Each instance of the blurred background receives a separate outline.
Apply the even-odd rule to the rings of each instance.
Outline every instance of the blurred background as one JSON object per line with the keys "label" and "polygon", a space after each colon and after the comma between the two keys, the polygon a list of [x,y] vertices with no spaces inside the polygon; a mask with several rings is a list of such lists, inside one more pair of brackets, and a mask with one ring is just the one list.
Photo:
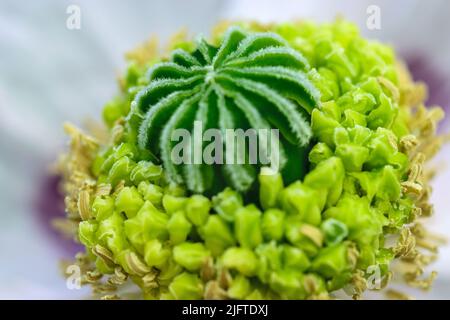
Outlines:
{"label": "blurred background", "polygon": [[[365,36],[391,43],[409,65],[416,79],[429,83],[429,104],[437,104],[449,109],[450,99],[450,18],[450,0],[404,0],[400,1],[378,0],[276,0],[162,0],[158,1],[80,0],[76,1],[46,0],[33,1],[17,0],[0,0],[0,263],[0,299],[67,299],[88,297],[87,290],[68,290],[58,267],[59,259],[72,257],[77,248],[52,230],[49,220],[63,214],[63,206],[56,192],[57,179],[49,174],[49,167],[68,142],[61,125],[66,120],[81,126],[86,118],[98,118],[102,107],[116,92],[116,77],[124,67],[123,53],[156,34],[164,44],[172,33],[186,27],[192,34],[201,32],[207,35],[213,25],[223,19],[253,19],[265,22],[302,18],[311,18],[320,21],[329,21],[341,15],[357,23]],[[450,168],[445,168],[434,182],[433,200],[436,212],[429,225],[432,230],[450,236],[450,222],[448,189],[450,185]],[[448,246],[441,249],[440,259],[431,267],[440,273],[433,288],[427,295],[417,291],[409,292],[419,298],[430,299],[450,299],[450,250]],[[381,21],[380,29],[370,30],[366,24],[369,5],[379,6]],[[75,4],[80,10],[80,29],[67,29],[68,7]],[[447,145],[437,157],[436,162],[444,165],[450,159],[450,149]],[[448,133],[450,124],[446,119],[439,129]]]}

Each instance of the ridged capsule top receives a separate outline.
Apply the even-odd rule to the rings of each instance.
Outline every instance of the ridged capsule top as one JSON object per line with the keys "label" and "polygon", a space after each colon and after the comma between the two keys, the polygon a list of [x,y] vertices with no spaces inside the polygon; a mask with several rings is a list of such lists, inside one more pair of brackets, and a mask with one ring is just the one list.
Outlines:
{"label": "ridged capsule top", "polygon": [[188,164],[175,165],[171,159],[171,153],[174,143],[171,139],[172,132],[179,127],[192,131],[195,120],[201,121],[202,129],[215,128],[223,132],[227,129],[269,129],[278,128],[283,141],[280,145],[280,165],[285,162],[284,144],[288,143],[301,147],[308,144],[312,135],[307,114],[319,104],[319,93],[305,74],[310,68],[306,59],[298,52],[290,47],[284,39],[273,33],[249,33],[233,26],[226,32],[221,44],[217,47],[208,43],[202,38],[197,39],[195,51],[190,52],[180,49],[174,50],[169,61],[156,64],[148,70],[149,84],[138,93],[133,101],[128,119],[133,117],[139,121],[131,121],[138,129],[138,143],[140,148],[148,149],[162,161],[169,178],[174,182],[185,184],[191,191],[200,193],[211,188],[217,175],[238,191],[246,191],[256,179],[258,165],[240,164],[224,164],[213,167],[208,165]]}

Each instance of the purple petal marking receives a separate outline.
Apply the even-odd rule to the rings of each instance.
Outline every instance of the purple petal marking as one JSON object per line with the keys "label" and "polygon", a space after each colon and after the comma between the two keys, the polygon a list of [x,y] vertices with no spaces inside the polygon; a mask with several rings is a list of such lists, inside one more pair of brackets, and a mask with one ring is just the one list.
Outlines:
{"label": "purple petal marking", "polygon": [[[417,52],[413,53],[409,52],[404,54],[404,59],[410,71],[413,76],[414,80],[424,82],[428,87],[428,94],[427,105],[430,106],[437,105],[442,107],[446,111],[447,115],[450,111],[450,74],[446,74],[432,63],[432,58],[423,53]],[[443,130],[446,127],[449,116],[446,116],[444,120],[440,124],[439,130]]]}
{"label": "purple petal marking", "polygon": [[65,218],[64,201],[64,197],[59,187],[61,179],[61,177],[57,175],[45,175],[38,184],[36,199],[34,203],[34,208],[38,215],[39,222],[55,243],[61,250],[64,256],[69,258],[73,258],[74,254],[82,250],[82,246],[64,236],[52,226],[51,221],[56,218]]}

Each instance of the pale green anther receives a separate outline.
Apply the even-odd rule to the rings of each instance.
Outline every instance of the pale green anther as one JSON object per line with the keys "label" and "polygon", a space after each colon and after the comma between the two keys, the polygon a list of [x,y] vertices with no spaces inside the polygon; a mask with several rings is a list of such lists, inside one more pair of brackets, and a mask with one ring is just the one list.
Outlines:
{"label": "pale green anther", "polygon": [[184,207],[187,201],[187,197],[182,197],[174,196],[169,194],[165,194],[162,199],[162,204],[165,210],[168,214],[171,214],[177,211],[184,209]]}
{"label": "pale green anther", "polygon": [[257,275],[260,280],[264,283],[268,282],[272,271],[280,270],[282,267],[282,247],[277,245],[275,241],[270,241],[272,242],[260,244],[255,250],[256,255],[258,260],[258,268]]}
{"label": "pale green anther", "polygon": [[168,238],[167,226],[169,218],[167,214],[158,210],[147,200],[134,218],[129,219],[124,222],[124,226],[127,236],[135,246],[143,246],[148,240],[157,238],[163,240]]}
{"label": "pale green anther", "polygon": [[138,190],[142,196],[144,200],[148,200],[149,201],[153,204],[158,207],[162,206],[163,188],[157,185],[143,181],[138,186]]}
{"label": "pale green anther", "polygon": [[145,245],[144,254],[144,260],[148,266],[152,267],[152,266],[160,268],[166,263],[171,255],[171,251],[169,247],[165,247],[162,242],[156,239],[148,241]]}
{"label": "pale green anther", "polygon": [[271,289],[278,293],[283,299],[304,299],[306,293],[303,284],[304,275],[300,271],[288,270],[282,270],[271,273],[269,284]]}
{"label": "pale green anther", "polygon": [[320,275],[313,273],[307,273],[309,274],[305,274],[303,281],[304,287],[307,294],[310,297],[314,295],[327,294],[327,287],[324,279]]}
{"label": "pale green anther", "polygon": [[81,242],[81,243],[88,247],[93,247],[96,243],[96,233],[98,226],[98,224],[94,221],[83,221],[79,223],[78,235]]}
{"label": "pale green anther", "polygon": [[207,218],[208,218],[211,207],[211,203],[209,199],[204,196],[200,195],[193,195],[188,198],[185,209],[186,215],[189,220],[196,226],[200,226],[206,223]]}
{"label": "pale green anther", "polygon": [[97,177],[102,173],[102,166],[105,160],[105,158],[104,154],[100,153],[96,155],[91,164],[91,170],[94,176]]}
{"label": "pale green anther", "polygon": [[332,246],[322,249],[314,260],[313,260],[311,268],[318,273],[327,278],[331,278],[337,276],[342,273],[349,270],[351,266],[348,257],[348,247],[346,243],[342,243],[337,245]]}
{"label": "pale green anther", "polygon": [[369,149],[365,147],[352,144],[342,144],[337,146],[335,152],[337,156],[341,158],[345,168],[348,172],[361,171],[364,163],[368,160],[369,156]]}
{"label": "pale green anther", "polygon": [[212,201],[214,210],[218,213],[221,217],[230,222],[234,220],[235,216],[237,210],[243,206],[243,201],[241,195],[237,192],[229,188],[227,188],[217,195],[213,197]]}
{"label": "pale green anther", "polygon": [[285,223],[286,237],[290,243],[299,248],[303,250],[308,256],[312,256],[316,254],[323,243],[323,235],[320,229],[311,225],[306,224],[288,219]]}
{"label": "pale green anther", "polygon": [[121,180],[127,180],[129,176],[132,166],[132,161],[126,156],[125,156],[114,162],[114,163],[109,171],[108,176],[108,181],[114,186]]}
{"label": "pale green anther", "polygon": [[222,218],[217,215],[210,215],[205,225],[199,229],[200,234],[205,241],[206,247],[212,252],[213,256],[217,256],[221,254],[225,249],[235,244],[235,240],[233,235],[228,225]]}
{"label": "pale green anther", "polygon": [[379,97],[379,103],[378,107],[372,110],[369,114],[367,118],[367,123],[369,128],[374,129],[379,127],[390,128],[394,120],[398,113],[398,106],[394,105],[390,99],[383,93]]}
{"label": "pale green anther", "polygon": [[255,276],[257,272],[258,268],[258,260],[255,254],[252,250],[245,248],[237,247],[233,247],[226,250],[223,254],[221,258],[221,263],[225,268],[239,271],[242,275],[249,276]]}
{"label": "pale green anther", "polygon": [[182,197],[186,196],[186,189],[181,186],[181,185],[174,183],[170,182],[164,189],[164,194],[168,194],[177,197]]}
{"label": "pale green anther", "polygon": [[260,187],[259,192],[260,202],[263,209],[267,209],[275,207],[277,204],[278,195],[284,187],[283,182],[282,175],[278,172],[273,172],[272,169],[264,167],[259,175],[259,179]]}
{"label": "pale green anther", "polygon": [[377,248],[373,248],[375,247],[368,245],[358,246],[358,257],[357,264],[358,268],[364,269],[368,268],[376,263]]}
{"label": "pale green anther", "polygon": [[136,165],[132,170],[130,174],[130,179],[136,184],[142,181],[158,182],[161,176],[163,171],[162,166],[153,164],[152,162],[146,161],[139,161]]}
{"label": "pale green anther", "polygon": [[160,296],[160,300],[175,300],[175,297],[168,291],[164,291],[162,292],[161,292]]}
{"label": "pale green anther", "polygon": [[296,247],[288,245],[283,245],[283,260],[284,268],[288,269],[297,270],[302,272],[307,270],[310,267],[311,263],[308,257],[304,251]]}
{"label": "pale green anther", "polygon": [[158,280],[160,284],[161,285],[165,285],[163,286],[169,285],[173,278],[179,274],[183,271],[183,267],[182,267],[174,261],[173,257],[171,255],[166,263],[166,264],[161,267],[160,272],[158,276]]}
{"label": "pale green anther", "polygon": [[118,212],[114,212],[111,216],[99,222],[99,226],[96,232],[96,236],[99,243],[111,250],[115,255],[119,253],[129,246],[128,242],[125,235],[124,228],[124,222],[125,220],[122,214]]}
{"label": "pale green anther", "polygon": [[327,159],[333,156],[333,152],[328,145],[322,142],[319,142],[312,148],[309,154],[309,161],[314,164],[318,164],[318,163]]}
{"label": "pale green anther", "polygon": [[321,110],[323,110],[325,114],[326,114],[335,120],[340,121],[341,121],[341,117],[342,113],[340,108],[334,100],[330,100],[332,101],[328,101],[321,104]]}
{"label": "pale green anther", "polygon": [[169,286],[169,290],[175,299],[180,300],[192,300],[201,299],[203,296],[203,284],[198,275],[189,273],[184,271],[183,273],[175,277]]}
{"label": "pale green anther", "polygon": [[289,215],[293,216],[306,223],[318,226],[321,221],[321,213],[325,205],[327,193],[324,190],[316,189],[310,187],[297,181],[283,190],[281,194],[281,203],[283,208]]}
{"label": "pale green anther", "polygon": [[359,246],[368,245],[378,246],[379,236],[383,231],[383,226],[385,223],[385,217],[376,209],[370,206],[369,200],[365,197],[361,197],[351,194],[344,194],[335,206],[328,209],[324,212],[324,218],[333,218],[340,221],[346,225],[348,229],[348,239],[355,241]]}
{"label": "pale green anther", "polygon": [[192,272],[199,270],[202,267],[206,260],[211,254],[207,248],[201,243],[194,243],[186,242],[175,246],[173,250],[173,257],[176,263],[177,263],[188,270]]}
{"label": "pale green anther", "polygon": [[353,110],[345,110],[344,113],[343,120],[341,124],[346,127],[354,127],[358,125],[361,126],[365,127],[367,125],[366,121],[366,117],[365,115]]}
{"label": "pale green anther", "polygon": [[[131,144],[129,143],[121,143],[120,145],[116,146],[111,150],[107,152],[107,156],[105,160],[102,164],[101,168],[100,168],[102,172],[106,172],[110,170],[114,163],[123,158],[125,158],[129,160],[133,159],[134,156],[136,152],[136,148]],[[129,163],[132,164],[132,162]]]}
{"label": "pale green anther", "polygon": [[327,115],[322,111],[316,108],[312,111],[311,116],[311,125],[313,132],[313,136],[317,138],[320,141],[326,143],[330,147],[334,147],[334,132],[335,128],[343,127],[340,123]]}
{"label": "pale green anther", "polygon": [[108,126],[108,127],[112,127],[117,119],[124,115],[122,114],[121,101],[117,98],[110,101],[104,106],[104,107],[102,115],[105,122]]}
{"label": "pale green anther", "polygon": [[250,282],[248,278],[244,276],[239,274],[240,275],[235,276],[232,281],[227,291],[228,296],[233,299],[243,299],[251,293],[252,288]]}
{"label": "pale green anther", "polygon": [[172,244],[178,244],[184,242],[187,238],[192,228],[192,225],[186,217],[184,211],[178,211],[173,213],[169,219],[167,226],[167,229],[169,233],[169,237]]}
{"label": "pale green anther", "polygon": [[334,205],[339,199],[342,193],[343,187],[343,183],[345,175],[345,170],[342,162],[340,158],[336,157],[331,157],[321,162],[311,171],[306,175],[304,180],[304,184],[322,192],[327,191],[327,197],[326,201],[327,207]]}
{"label": "pale green anther", "polygon": [[98,220],[103,220],[107,218],[113,213],[114,209],[114,200],[112,197],[108,196],[104,196],[102,197],[96,197],[93,202],[92,206],[92,210],[93,214],[97,221]]}
{"label": "pale green anther", "polygon": [[378,194],[376,195],[382,198],[387,199],[392,201],[396,200],[400,197],[401,191],[401,186],[398,178],[396,174],[395,169],[391,166],[385,166],[379,176]]}
{"label": "pale green anther", "polygon": [[264,239],[268,241],[273,240],[279,241],[282,239],[284,232],[284,222],[285,212],[279,209],[268,209],[263,213],[261,223],[261,228]]}
{"label": "pale green anther", "polygon": [[264,300],[265,298],[259,289],[254,289],[249,295],[244,298],[247,300]]}
{"label": "pale green anther", "polygon": [[367,145],[370,150],[370,155],[366,165],[368,169],[377,169],[389,164],[396,168],[400,170],[404,170],[408,163],[408,157],[405,153],[398,152],[397,143],[397,138],[392,131],[384,128],[378,128],[373,134],[368,144]]}
{"label": "pale green anther", "polygon": [[328,245],[333,245],[342,242],[348,235],[348,229],[346,225],[340,221],[332,218],[329,218],[324,221],[321,226],[321,230],[322,230],[324,234],[325,242]]}
{"label": "pale green anther", "polygon": [[261,221],[261,212],[254,204],[241,208],[236,213],[234,228],[236,238],[241,246],[247,248],[253,248],[257,246],[262,242]]}
{"label": "pale green anther", "polygon": [[133,186],[134,187],[124,187],[117,195],[115,202],[116,209],[120,212],[124,212],[128,218],[133,218],[143,205],[144,201],[141,196],[137,189]]}
{"label": "pale green anther", "polygon": [[330,70],[325,67],[321,67],[317,70],[315,69],[311,69],[308,74],[313,84],[318,88],[321,93],[321,100],[323,105],[328,102],[333,101],[332,99],[339,97],[340,92],[339,83],[337,77],[334,72]]}
{"label": "pale green anther", "polygon": [[98,271],[103,274],[110,274],[114,272],[114,268],[110,266],[106,263],[104,259],[97,257],[95,260],[95,266]]}

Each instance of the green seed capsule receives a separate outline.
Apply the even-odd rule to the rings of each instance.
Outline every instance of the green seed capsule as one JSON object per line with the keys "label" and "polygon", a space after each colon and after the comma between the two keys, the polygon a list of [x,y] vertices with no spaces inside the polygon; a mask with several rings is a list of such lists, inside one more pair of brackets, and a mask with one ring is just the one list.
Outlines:
{"label": "green seed capsule", "polygon": [[193,243],[185,242],[174,247],[173,252],[173,257],[175,261],[183,267],[192,272],[200,269],[203,265],[206,260],[210,255],[210,252],[205,247],[202,243]]}
{"label": "green seed capsule", "polygon": [[234,221],[235,215],[237,210],[243,206],[243,201],[241,195],[237,192],[229,188],[227,188],[217,195],[213,197],[212,202],[213,202],[213,206],[216,212],[224,219],[229,222]]}
{"label": "green seed capsule", "polygon": [[232,281],[227,291],[228,296],[233,299],[243,299],[250,294],[252,289],[251,286],[250,282],[247,277],[246,277],[242,275],[237,275]]}
{"label": "green seed capsule", "polygon": [[226,250],[222,256],[221,261],[224,267],[229,269],[233,269],[238,271],[242,274],[246,276],[252,276],[256,275],[258,268],[258,260],[255,254],[252,250],[244,248],[237,247],[233,247]]}
{"label": "green seed capsule", "polygon": [[144,255],[144,260],[148,266],[152,267],[153,266],[159,268],[163,266],[168,260],[171,255],[171,249],[163,247],[162,241],[155,239],[149,241],[145,244]]}
{"label": "green seed capsule", "polygon": [[128,218],[133,218],[139,210],[143,205],[144,201],[139,193],[135,187],[124,187],[118,194],[115,201],[116,209],[120,212],[124,212]]}
{"label": "green seed capsule", "polygon": [[262,242],[261,221],[261,213],[255,205],[250,205],[240,209],[236,212],[235,223],[235,235],[238,241],[242,247],[250,248],[254,248]]}
{"label": "green seed capsule", "polygon": [[348,235],[348,229],[346,225],[340,221],[332,218],[329,218],[323,222],[321,226],[321,230],[323,231],[325,238],[325,243],[329,245],[333,245],[342,242]]}
{"label": "green seed capsule", "polygon": [[229,227],[225,221],[217,215],[210,215],[205,225],[198,230],[201,236],[205,241],[206,247],[212,252],[213,256],[217,256],[221,254],[226,248],[235,245],[235,240]]}
{"label": "green seed capsule", "polygon": [[195,225],[198,226],[205,224],[208,217],[211,206],[209,199],[201,195],[192,195],[187,201],[185,210],[187,218]]}
{"label": "green seed capsule", "polygon": [[276,209],[269,209],[263,213],[261,224],[262,233],[265,239],[269,241],[272,240],[280,241],[282,239],[284,232],[284,220],[285,214],[282,210]]}
{"label": "green seed capsule", "polygon": [[192,228],[192,225],[185,216],[184,212],[179,211],[174,213],[173,213],[169,220],[167,225],[167,229],[169,233],[170,240],[172,244],[178,244],[184,242],[187,238]]}
{"label": "green seed capsule", "polygon": [[169,286],[169,290],[173,297],[178,300],[188,300],[201,299],[203,295],[203,286],[202,282],[198,276],[187,272],[183,272],[183,273],[175,277]]}
{"label": "green seed capsule", "polygon": [[96,197],[93,202],[92,206],[92,210],[93,214],[97,221],[98,220],[103,220],[109,217],[114,211],[114,200],[112,197],[108,196],[105,196],[101,197]]}
{"label": "green seed capsule", "polygon": [[276,206],[279,192],[283,189],[284,185],[283,184],[283,180],[281,174],[277,172],[276,173],[272,172],[270,168],[266,168],[262,168],[259,176],[260,190],[259,192],[260,202],[263,209],[267,209],[272,208]]}

